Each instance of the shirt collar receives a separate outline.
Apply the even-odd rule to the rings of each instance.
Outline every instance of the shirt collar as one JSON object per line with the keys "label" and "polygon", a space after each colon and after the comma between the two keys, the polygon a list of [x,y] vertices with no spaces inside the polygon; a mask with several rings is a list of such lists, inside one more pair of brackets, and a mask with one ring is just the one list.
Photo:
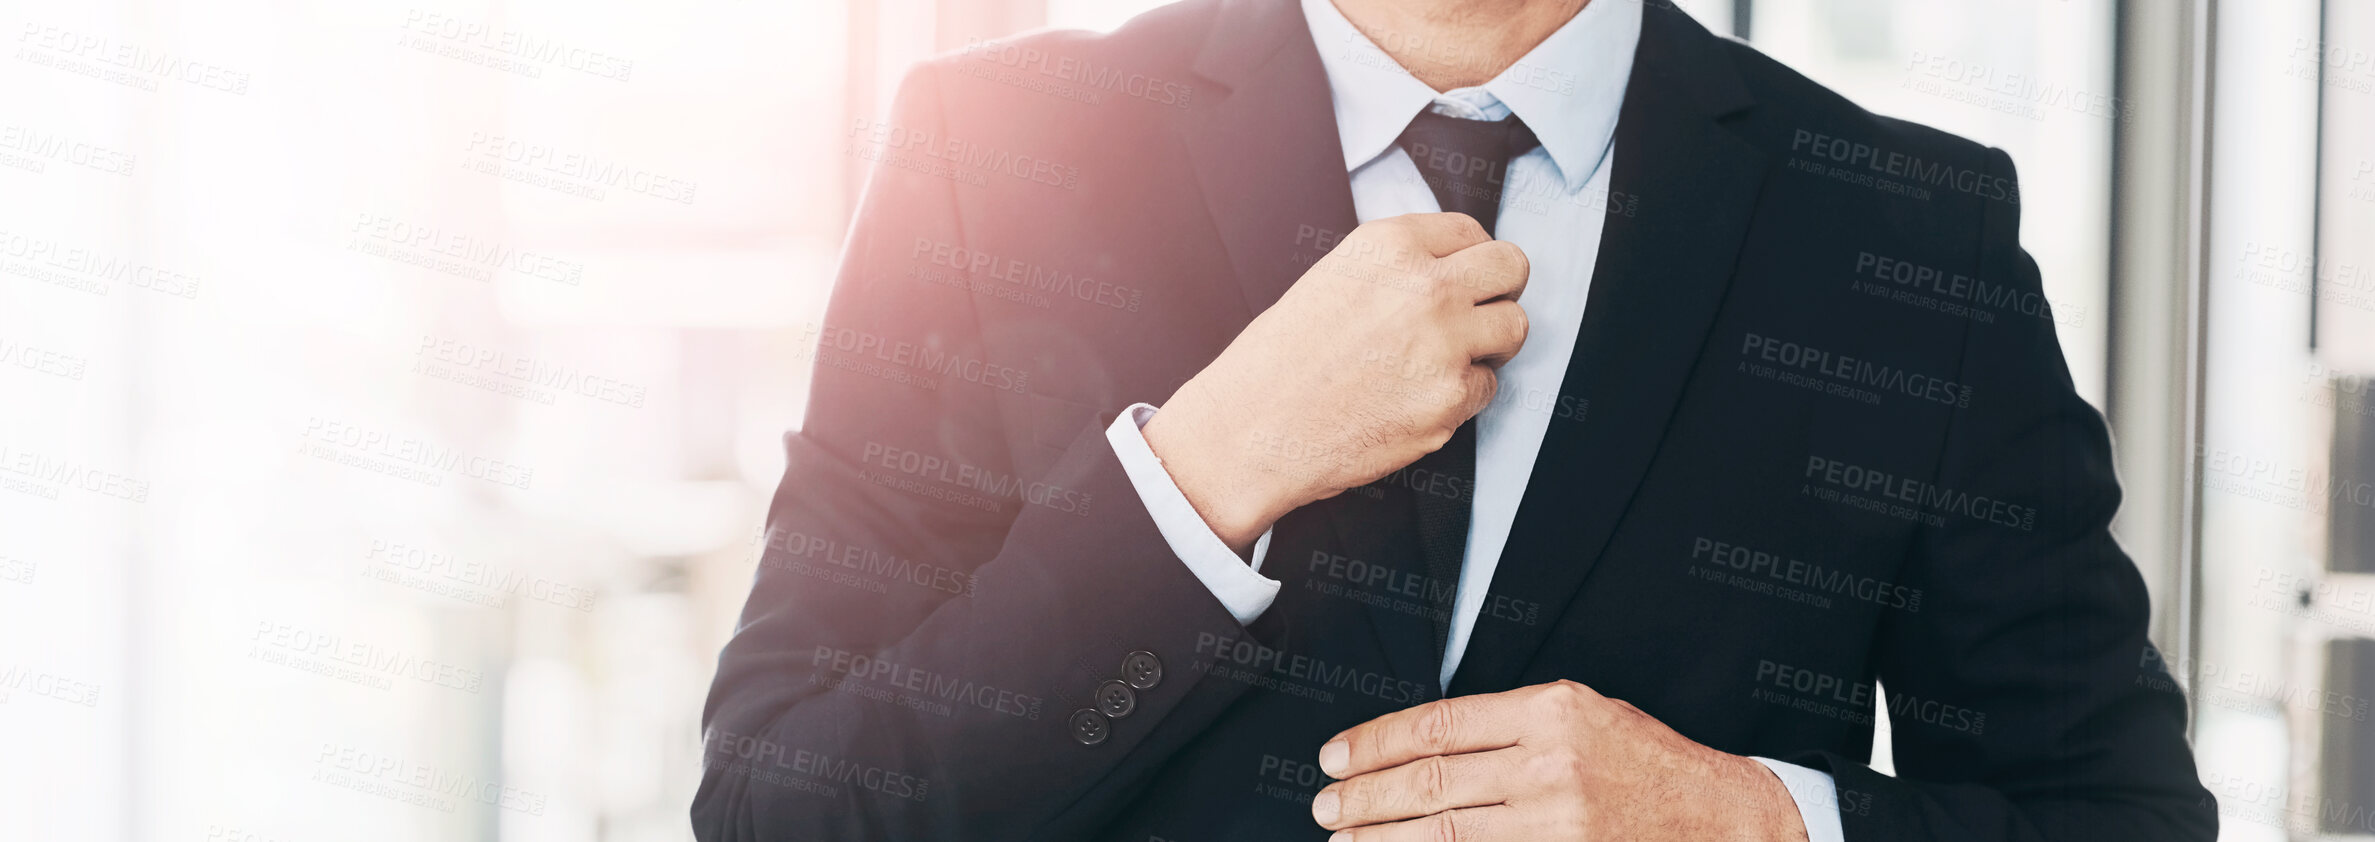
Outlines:
{"label": "shirt collar", "polygon": [[1588,180],[1611,142],[1634,57],[1642,21],[1641,3],[1624,0],[1593,0],[1507,70],[1484,84],[1439,94],[1409,73],[1346,19],[1330,0],[1300,0],[1327,76],[1348,173],[1384,154],[1422,108],[1471,119],[1497,119],[1514,113],[1526,122],[1550,156],[1568,190],[1578,190]]}

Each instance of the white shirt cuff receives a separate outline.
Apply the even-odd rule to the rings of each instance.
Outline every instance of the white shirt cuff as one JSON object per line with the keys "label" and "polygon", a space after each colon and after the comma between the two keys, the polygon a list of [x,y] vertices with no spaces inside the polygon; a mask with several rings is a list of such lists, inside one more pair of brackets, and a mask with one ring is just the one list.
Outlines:
{"label": "white shirt cuff", "polygon": [[1172,551],[1241,624],[1250,624],[1274,602],[1282,583],[1258,574],[1275,530],[1266,530],[1255,543],[1250,565],[1223,542],[1188,501],[1145,440],[1141,429],[1157,410],[1152,404],[1132,404],[1106,429],[1106,436],[1134,489]]}
{"label": "white shirt cuff", "polygon": [[1760,757],[1751,757],[1772,771],[1781,781],[1792,796],[1807,835],[1809,842],[1845,842],[1834,780],[1830,774],[1805,767]]}

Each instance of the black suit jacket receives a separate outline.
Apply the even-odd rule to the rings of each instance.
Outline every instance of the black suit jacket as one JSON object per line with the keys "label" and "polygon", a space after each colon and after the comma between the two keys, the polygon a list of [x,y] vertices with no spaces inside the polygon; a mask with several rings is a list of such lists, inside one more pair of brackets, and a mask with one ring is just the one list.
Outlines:
{"label": "black suit jacket", "polygon": [[[850,125],[844,151],[874,166],[818,341],[812,401],[769,515],[765,546],[742,623],[723,653],[705,716],[707,771],[691,812],[702,839],[1323,839],[1307,815],[1317,744],[1340,728],[1433,696],[1432,674],[1334,675],[1234,621],[1165,545],[1101,433],[1127,403],[1164,400],[1356,223],[1317,50],[1292,0],[1187,0],[1103,36],[1053,32],[976,46],[913,71],[889,116]],[[1596,279],[1560,394],[1513,398],[1554,416],[1452,694],[1487,693],[1564,678],[1626,700],[1703,745],[1808,765],[1834,774],[1849,839],[2211,839],[2216,810],[2193,773],[2182,701],[2146,638],[2146,590],[2106,528],[2119,500],[2102,420],[2072,391],[2033,263],[2016,244],[2021,195],[2002,152],[1870,112],[1651,0],[1619,126]],[[1267,564],[1323,566],[1330,550],[1360,543],[1342,515],[1358,492],[1289,516]],[[1874,716],[1893,722],[1895,776],[1867,767]],[[1127,716],[1076,718],[1074,711],[1127,701]]]}

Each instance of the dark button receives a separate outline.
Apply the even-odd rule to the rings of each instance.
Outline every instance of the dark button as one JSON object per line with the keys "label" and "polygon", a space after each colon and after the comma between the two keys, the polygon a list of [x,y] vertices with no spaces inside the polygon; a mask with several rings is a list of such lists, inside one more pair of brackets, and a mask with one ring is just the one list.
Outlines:
{"label": "dark button", "polygon": [[1150,652],[1141,650],[1128,653],[1122,666],[1122,676],[1128,685],[1139,690],[1151,689],[1159,684],[1163,676],[1163,667],[1158,657]]}
{"label": "dark button", "polygon": [[1129,715],[1135,710],[1135,694],[1130,686],[1119,680],[1107,680],[1099,686],[1096,697],[1098,709],[1110,718],[1119,719]]}
{"label": "dark button", "polygon": [[1095,710],[1085,708],[1076,711],[1070,718],[1072,734],[1076,741],[1086,746],[1095,746],[1105,741],[1110,733],[1109,721],[1106,716]]}

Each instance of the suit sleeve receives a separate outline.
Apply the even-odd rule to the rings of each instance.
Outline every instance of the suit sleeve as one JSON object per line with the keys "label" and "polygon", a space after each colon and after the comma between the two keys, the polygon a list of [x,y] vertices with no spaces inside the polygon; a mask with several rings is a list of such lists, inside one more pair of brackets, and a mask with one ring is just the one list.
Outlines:
{"label": "suit sleeve", "polygon": [[[1970,326],[1961,376],[1973,397],[1953,423],[1930,490],[1954,510],[1923,530],[1907,577],[1928,595],[1919,612],[1892,616],[1880,633],[1877,670],[1891,720],[1895,777],[1832,752],[1786,758],[1833,774],[1847,840],[2210,840],[2216,836],[2217,810],[2198,778],[2186,737],[2186,708],[2146,635],[2149,605],[2142,577],[2109,532],[2119,498],[2104,421],[2074,390],[2049,317],[2006,313],[1994,323]],[[1979,255],[1981,282],[2012,285],[2014,295],[2042,297],[2038,269],[2017,243],[2018,197],[2009,156],[1991,148],[1986,167],[2010,197],[1987,200]]]}
{"label": "suit sleeve", "polygon": [[[787,468],[769,510],[763,553],[738,627],[724,648],[704,713],[704,775],[690,812],[700,840],[1022,839],[1080,835],[1109,818],[1162,760],[1217,716],[1244,685],[1199,679],[1197,646],[1246,633],[1168,548],[1096,422],[1063,432],[1034,428],[1023,364],[998,359],[967,292],[911,278],[922,251],[964,244],[965,202],[997,207],[995,188],[952,176],[954,163],[934,153],[953,144],[931,64],[905,80],[888,122],[854,121],[841,151],[873,166],[816,346],[811,404],[801,431],[786,436]],[[1052,468],[1018,477],[1014,447],[1061,446]],[[996,378],[955,373],[1005,370]]]}

